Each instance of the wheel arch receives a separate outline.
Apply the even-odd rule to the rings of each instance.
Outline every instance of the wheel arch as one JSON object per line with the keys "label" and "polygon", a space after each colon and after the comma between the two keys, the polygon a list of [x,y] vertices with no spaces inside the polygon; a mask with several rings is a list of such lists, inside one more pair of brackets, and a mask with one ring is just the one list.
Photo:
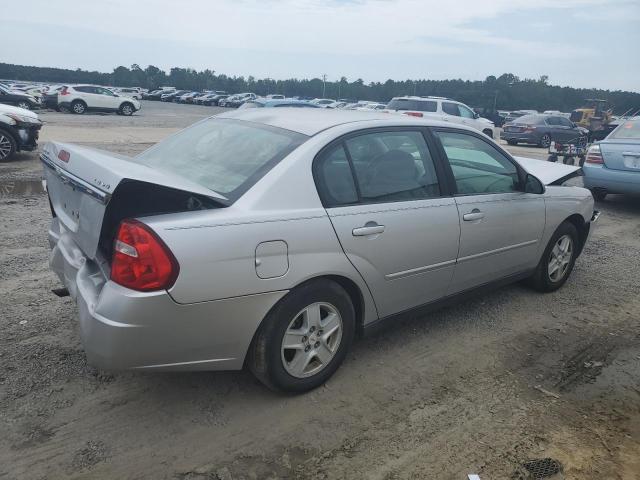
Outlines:
{"label": "wheel arch", "polygon": [[252,343],[255,339],[265,320],[285,297],[308,283],[322,279],[329,280],[341,286],[348,295],[354,308],[356,324],[356,334],[362,334],[365,321],[365,299],[362,291],[356,282],[346,276],[338,274],[322,274],[303,280],[288,290],[286,295],[273,305],[259,322],[253,334]]}
{"label": "wheel arch", "polygon": [[590,226],[590,222],[586,221],[581,214],[575,213],[566,218],[564,221],[572,224],[576,229],[578,233],[578,238],[579,242],[578,247],[578,255],[580,255],[583,249],[589,234]]}

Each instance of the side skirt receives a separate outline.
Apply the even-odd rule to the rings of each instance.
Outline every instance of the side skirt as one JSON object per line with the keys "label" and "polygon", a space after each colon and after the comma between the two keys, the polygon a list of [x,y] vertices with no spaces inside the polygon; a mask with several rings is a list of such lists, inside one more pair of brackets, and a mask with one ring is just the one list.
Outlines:
{"label": "side skirt", "polygon": [[442,298],[429,303],[418,306],[374,321],[367,324],[362,327],[362,336],[367,337],[378,333],[390,327],[390,326],[417,316],[421,316],[439,309],[456,304],[462,300],[470,299],[495,290],[501,287],[523,280],[532,276],[536,269],[512,275],[451,295]]}

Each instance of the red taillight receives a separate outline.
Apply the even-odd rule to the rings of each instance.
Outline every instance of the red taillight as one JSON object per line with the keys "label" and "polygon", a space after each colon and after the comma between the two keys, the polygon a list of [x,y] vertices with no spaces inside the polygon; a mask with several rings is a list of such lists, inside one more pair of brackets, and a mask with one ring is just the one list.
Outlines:
{"label": "red taillight", "polygon": [[125,287],[140,291],[151,291],[171,288],[176,279],[179,271],[179,266],[174,256],[161,239],[147,225],[135,220],[124,220],[120,224],[116,238],[114,242],[111,269],[111,280]]}
{"label": "red taillight", "polygon": [[406,115],[417,117],[423,117],[423,113],[419,112],[402,112]]}
{"label": "red taillight", "polygon": [[535,130],[536,130],[537,127],[533,125],[524,125],[523,128],[524,128],[524,132],[531,132]]}
{"label": "red taillight", "polygon": [[60,90],[60,95],[66,95],[70,94],[70,91],[69,93],[67,87],[63,87],[61,91]]}
{"label": "red taillight", "polygon": [[62,161],[66,163],[68,163],[68,162],[70,158],[70,154],[69,152],[65,150],[61,150],[58,154],[58,158]]}
{"label": "red taillight", "polygon": [[604,164],[604,162],[599,145],[595,145],[590,147],[588,151],[585,159],[585,163],[596,164]]}

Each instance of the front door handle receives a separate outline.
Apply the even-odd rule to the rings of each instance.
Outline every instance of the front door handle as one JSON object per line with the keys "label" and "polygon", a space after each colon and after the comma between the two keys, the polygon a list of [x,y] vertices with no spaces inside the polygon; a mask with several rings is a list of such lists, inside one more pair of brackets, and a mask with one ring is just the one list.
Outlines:
{"label": "front door handle", "polygon": [[478,209],[473,209],[471,212],[463,215],[463,220],[466,221],[472,221],[479,220],[483,218],[484,218],[485,214]]}
{"label": "front door handle", "polygon": [[380,225],[375,222],[368,222],[362,227],[356,228],[352,230],[352,236],[364,236],[375,235],[383,233],[385,229],[385,225]]}
{"label": "front door handle", "polygon": [[640,153],[632,152],[623,152],[622,155],[625,156],[636,157],[640,157]]}

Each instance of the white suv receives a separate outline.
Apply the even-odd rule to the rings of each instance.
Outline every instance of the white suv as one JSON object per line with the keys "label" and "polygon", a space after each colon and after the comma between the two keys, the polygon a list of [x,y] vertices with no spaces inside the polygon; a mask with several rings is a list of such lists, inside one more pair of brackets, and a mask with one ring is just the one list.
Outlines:
{"label": "white suv", "polygon": [[73,86],[64,86],[58,93],[58,107],[67,109],[73,113],[78,114],[82,114],[88,111],[93,111],[116,112],[119,114],[128,116],[140,109],[140,101],[131,97],[118,95],[106,88],[98,86],[88,85],[77,85]]}
{"label": "white suv", "polygon": [[494,123],[481,117],[465,104],[443,97],[434,97],[404,96],[402,97],[394,97],[389,103],[385,111],[390,112],[395,112],[418,117],[428,117],[450,122],[462,124],[472,127],[484,133],[491,138],[494,138]]}

